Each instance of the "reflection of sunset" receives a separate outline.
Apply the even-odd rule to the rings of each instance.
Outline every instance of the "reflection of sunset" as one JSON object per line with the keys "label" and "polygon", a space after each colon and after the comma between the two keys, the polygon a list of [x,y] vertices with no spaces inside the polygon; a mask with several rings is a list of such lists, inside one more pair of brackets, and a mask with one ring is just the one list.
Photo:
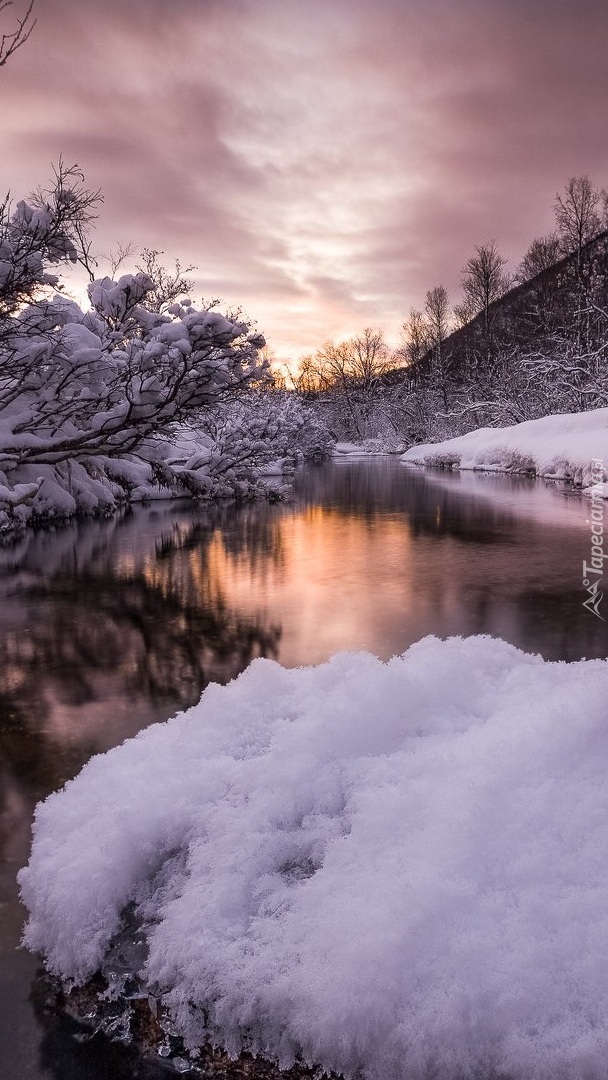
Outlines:
{"label": "reflection of sunset", "polygon": [[[342,649],[372,649],[385,654],[385,628],[401,615],[411,602],[412,594],[410,535],[407,521],[402,517],[375,517],[369,521],[336,510],[313,507],[277,519],[276,525],[285,559],[277,566],[267,563],[253,570],[244,554],[234,559],[227,554],[219,534],[215,534],[209,553],[209,570],[223,581],[227,603],[242,610],[267,614],[272,622],[281,615],[283,628],[280,657],[286,665],[317,662]],[[364,579],[367,584],[364,592],[360,585]]]}
{"label": "reflection of sunset", "polygon": [[[0,659],[0,694],[11,723],[20,723],[54,763],[52,780],[59,782],[81,758],[195,702],[208,680],[231,680],[257,655],[274,657],[287,666],[320,662],[339,650],[368,650],[386,659],[427,634],[496,633],[526,648],[537,648],[541,631],[536,584],[554,549],[560,616],[552,615],[556,638],[547,651],[568,656],[569,637],[578,609],[578,595],[567,611],[570,567],[578,565],[580,516],[575,505],[541,486],[502,479],[419,475],[389,461],[373,460],[359,466],[319,468],[301,475],[295,503],[186,510],[173,506],[138,512],[110,523],[92,522],[33,539],[22,562],[5,552],[7,592],[0,610],[0,622],[6,626]],[[544,506],[545,524],[529,513],[531,496]],[[588,640],[585,655],[597,653],[602,644]],[[526,554],[513,563],[516,546]]]}
{"label": "reflection of sunset", "polygon": [[[223,578],[209,571],[207,554],[213,530],[205,523],[198,532],[189,514],[182,524],[178,512],[151,516],[148,529],[140,534],[135,520],[107,524],[105,549],[82,541],[85,536],[97,540],[98,523],[90,523],[59,534],[54,564],[41,533],[39,554],[35,543],[20,602],[4,603],[2,613],[8,621],[0,647],[0,712],[9,718],[5,736],[17,722],[34,742],[39,739],[57,765],[53,772],[54,784],[61,783],[72,771],[72,760],[109,748],[149,724],[196,702],[208,680],[226,681],[240,672],[255,655],[274,655],[276,632],[226,607]],[[64,556],[70,542],[85,552],[77,562]],[[8,576],[9,587],[19,595],[19,577]],[[64,566],[79,567],[76,573],[65,575]]]}

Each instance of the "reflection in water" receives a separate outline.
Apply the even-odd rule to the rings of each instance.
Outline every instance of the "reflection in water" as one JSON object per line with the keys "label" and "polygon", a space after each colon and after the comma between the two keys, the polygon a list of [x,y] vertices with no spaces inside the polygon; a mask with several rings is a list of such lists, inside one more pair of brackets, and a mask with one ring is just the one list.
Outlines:
{"label": "reflection in water", "polygon": [[[53,1030],[43,1039],[44,1063],[34,1053],[39,1041],[26,1000],[34,965],[30,957],[15,952],[22,919],[17,902],[15,872],[27,859],[30,822],[35,802],[73,776],[93,753],[105,750],[150,723],[195,703],[209,680],[225,682],[240,672],[254,656],[276,656],[281,629],[253,612],[242,614],[226,602],[221,580],[209,570],[208,560],[215,533],[231,515],[227,509],[195,514],[172,505],[158,513],[144,511],[102,523],[77,524],[63,530],[30,534],[14,547],[0,551],[0,789],[0,903],[2,912],[0,1014],[6,1027],[2,1057],[22,1079],[55,1074],[64,1077],[67,1061],[85,1063],[78,1076],[96,1076],[85,1064],[92,1058],[89,1049],[75,1054]],[[254,563],[260,556],[272,564],[280,558],[271,524],[254,520],[255,512],[249,508],[240,515],[241,529],[231,542],[236,555],[245,550]],[[50,1048],[58,1047],[57,1072],[49,1064]]]}
{"label": "reflection in water", "polygon": [[38,534],[15,566],[7,556],[6,598],[0,620],[4,632],[0,644],[0,704],[7,718],[17,709],[28,719],[20,721],[38,737],[70,741],[76,732],[80,740],[87,733],[98,749],[115,743],[115,731],[106,704],[131,718],[134,730],[151,719],[194,704],[207,682],[231,679],[256,655],[276,655],[279,628],[260,622],[254,614],[242,615],[226,604],[222,582],[209,569],[209,553],[216,527],[212,517],[202,522],[166,514],[156,520],[142,513],[107,525],[106,544],[99,543],[104,525],[79,525],[71,529],[72,550],[66,550],[67,532],[61,535],[57,550],[49,550],[48,535]]}
{"label": "reflection in water", "polygon": [[385,659],[426,634],[493,633],[553,660],[603,656],[608,652],[608,628],[582,607],[581,565],[588,548],[587,506],[578,498],[567,499],[557,489],[530,480],[417,472],[388,459],[330,464],[299,474],[292,505],[197,509],[173,504],[135,511],[110,521],[82,523],[53,532],[31,533],[0,555],[0,843],[3,859],[0,881],[2,909],[0,1010],[6,1023],[10,1071],[24,1080],[53,1076],[101,1080],[109,1067],[93,1047],[76,1054],[67,1048],[65,1028],[48,1027],[42,1043],[26,998],[36,961],[15,951],[21,916],[16,900],[15,870],[26,860],[33,803],[74,775],[86,760],[146,726],[194,703],[209,680],[230,680],[256,656],[276,657],[287,666],[321,661],[338,649],[370,649]]}
{"label": "reflection in water", "polygon": [[227,557],[220,544],[213,550],[229,601],[242,610],[260,610],[282,625],[280,660],[287,665],[317,662],[339,649],[368,649],[387,659],[424,635],[492,633],[551,660],[604,656],[608,650],[606,625],[582,608],[581,563],[588,546],[587,503],[579,497],[566,498],[557,487],[528,479],[424,473],[385,460],[331,465],[299,477],[297,508],[280,520],[282,560],[279,566],[264,567],[264,581],[246,565]]}

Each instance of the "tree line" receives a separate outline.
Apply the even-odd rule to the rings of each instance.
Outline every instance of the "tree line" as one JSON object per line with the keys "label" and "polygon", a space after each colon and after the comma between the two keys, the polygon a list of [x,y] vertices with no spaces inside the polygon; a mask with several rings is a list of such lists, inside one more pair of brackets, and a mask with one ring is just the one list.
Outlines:
{"label": "tree line", "polygon": [[554,229],[549,235],[533,239],[514,274],[494,240],[476,247],[460,273],[461,299],[453,307],[443,284],[427,290],[424,307],[411,309],[402,327],[402,340],[398,349],[389,349],[380,330],[369,329],[341,344],[327,343],[313,355],[305,357],[292,381],[296,390],[315,402],[339,437],[418,440],[459,433],[481,425],[512,423],[559,411],[579,411],[608,405],[608,382],[605,359],[608,340],[608,193],[597,188],[588,176],[571,177],[554,201]]}

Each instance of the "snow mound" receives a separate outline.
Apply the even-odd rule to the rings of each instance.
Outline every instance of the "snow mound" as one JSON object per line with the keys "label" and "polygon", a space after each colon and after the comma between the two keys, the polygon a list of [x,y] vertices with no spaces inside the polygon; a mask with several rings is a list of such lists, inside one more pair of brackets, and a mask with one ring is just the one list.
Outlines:
{"label": "snow mound", "polygon": [[287,1065],[296,1060],[375,1080],[482,1075],[598,1080],[608,1073],[608,661],[551,664],[492,637],[425,639],[386,664],[367,654],[341,654],[317,668],[286,670],[270,660],[257,660],[226,688],[211,684],[196,707],[91,760],[78,777],[37,809],[31,860],[19,878],[30,915],[24,941],[64,977],[84,980],[100,965],[127,903],[134,903],[149,938],[146,984],[163,998],[190,1047],[208,1036],[231,1051],[244,1047]]}
{"label": "snow mound", "polygon": [[335,443],[332,449],[332,455],[335,459],[376,456],[382,456],[403,452],[403,439],[398,440],[394,437],[374,438],[364,438],[361,443],[353,443],[344,441]]}
{"label": "snow mound", "polygon": [[341,457],[342,456],[367,456],[367,451],[364,445],[347,442],[337,442],[333,447],[333,456]]}
{"label": "snow mound", "polygon": [[503,428],[482,428],[443,442],[410,447],[399,459],[406,464],[491,471],[533,474],[557,480],[568,480],[585,488],[597,482],[598,467],[592,463],[601,461],[602,480],[608,480],[608,407],[583,413],[553,415]]}
{"label": "snow mound", "polygon": [[601,483],[596,483],[590,486],[583,488],[582,493],[584,496],[593,497],[597,499],[603,498],[608,500],[608,480]]}

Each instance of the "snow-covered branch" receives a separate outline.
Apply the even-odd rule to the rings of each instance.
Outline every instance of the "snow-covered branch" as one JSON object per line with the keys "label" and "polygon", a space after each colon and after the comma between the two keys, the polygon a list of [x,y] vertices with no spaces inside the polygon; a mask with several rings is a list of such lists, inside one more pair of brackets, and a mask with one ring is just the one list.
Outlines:
{"label": "snow-covered branch", "polygon": [[[97,508],[99,491],[90,502],[87,477],[104,487],[103,507],[154,484],[200,496],[216,490],[221,477],[222,493],[238,489],[245,473],[251,478],[255,463],[279,456],[281,420],[229,407],[265,375],[266,362],[259,354],[265,340],[240,314],[220,314],[216,304],[199,308],[178,295],[187,283],[178,264],[172,276],[159,265],[156,252],[143,252],[144,269],[114,279],[93,275],[87,233],[100,194],[86,190],[79,170],[59,164],[53,185],[13,207],[7,199],[0,214],[0,527],[32,503],[34,509],[52,512],[58,483],[67,494],[64,509],[71,513],[85,502]],[[62,294],[57,269],[78,262],[87,267],[92,278],[88,287],[89,307],[85,309]],[[27,499],[14,498],[12,493],[25,483]],[[204,430],[218,425],[217,446]],[[200,440],[195,453],[185,427]],[[186,438],[188,465],[179,458]],[[251,403],[258,403],[261,395],[252,393]]]}

